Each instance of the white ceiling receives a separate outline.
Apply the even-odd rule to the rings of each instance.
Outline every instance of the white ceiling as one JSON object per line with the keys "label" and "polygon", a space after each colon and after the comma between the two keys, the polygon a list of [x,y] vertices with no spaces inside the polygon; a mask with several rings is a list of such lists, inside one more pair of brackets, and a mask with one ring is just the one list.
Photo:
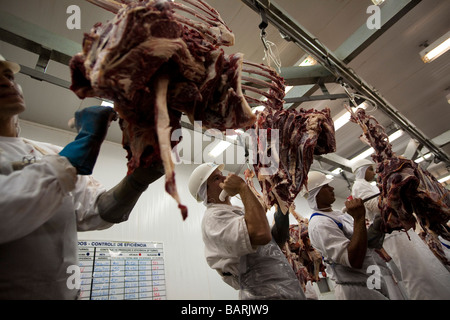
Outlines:
{"label": "white ceiling", "polygon": [[[450,92],[450,52],[428,65],[421,61],[419,54],[425,41],[432,42],[450,30],[450,0],[423,0],[413,8],[353,59],[346,66],[372,87],[405,118],[428,138],[433,139],[450,130],[450,106],[445,98]],[[316,38],[331,52],[335,51],[366,22],[370,15],[366,13],[367,7],[372,4],[370,0],[277,0],[276,4],[291,16],[295,21]],[[0,0],[1,10],[56,35],[80,44],[85,33],[97,22],[104,22],[112,17],[110,13],[83,0]],[[95,99],[80,101],[70,90],[20,74],[16,77],[24,90],[28,110],[21,115],[22,119],[53,127],[68,130],[67,123],[77,109],[100,103]],[[239,52],[244,53],[245,59],[263,64],[264,52],[258,26],[262,18],[240,0],[209,0],[208,3],[218,10],[222,17],[235,34],[236,42],[234,46],[226,49],[227,53]],[[349,123],[336,132],[337,146],[336,155],[349,159],[367,148],[359,139],[362,130],[355,124]],[[283,67],[295,66],[306,53],[293,43],[285,41],[273,26],[268,26],[266,38],[276,45]],[[30,68],[35,68],[39,56],[5,41],[0,41],[0,54]],[[341,99],[332,101],[328,100],[301,103],[301,109],[330,107],[333,118],[344,113],[343,103],[349,100]],[[74,3],[81,8],[81,30],[69,30],[65,24],[69,16],[65,10]],[[68,66],[50,60],[46,73],[70,82],[70,72]],[[387,129],[394,130],[398,127],[379,109],[372,113]],[[406,134],[393,143],[395,152],[402,155],[411,138]],[[448,174],[444,163],[433,164],[427,169],[438,177]],[[347,182],[339,178],[336,183],[336,191],[341,198],[348,196]],[[109,132],[108,139],[120,143],[122,137],[117,125]],[[344,92],[339,84],[327,83],[326,87],[331,94]],[[331,171],[337,167],[315,161],[313,167]],[[288,97],[307,91],[304,86],[294,87]],[[441,148],[446,154],[450,155],[450,143]],[[312,95],[323,95],[322,91],[318,89]],[[234,171],[237,166],[228,166],[229,171]],[[202,148],[206,147],[210,142],[204,142]],[[352,174],[346,173],[349,178],[353,178]]]}

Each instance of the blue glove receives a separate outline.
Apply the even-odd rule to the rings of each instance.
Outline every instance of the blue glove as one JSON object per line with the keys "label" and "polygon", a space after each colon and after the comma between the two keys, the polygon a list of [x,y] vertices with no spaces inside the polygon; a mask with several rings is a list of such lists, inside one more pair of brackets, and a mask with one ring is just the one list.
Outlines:
{"label": "blue glove", "polygon": [[100,150],[100,148],[106,136],[110,122],[117,119],[117,114],[112,108],[99,106],[94,106],[75,113],[75,124],[78,134],[74,141],[67,145],[60,153],[61,156],[66,157],[77,170],[78,174],[83,175],[91,175]]}

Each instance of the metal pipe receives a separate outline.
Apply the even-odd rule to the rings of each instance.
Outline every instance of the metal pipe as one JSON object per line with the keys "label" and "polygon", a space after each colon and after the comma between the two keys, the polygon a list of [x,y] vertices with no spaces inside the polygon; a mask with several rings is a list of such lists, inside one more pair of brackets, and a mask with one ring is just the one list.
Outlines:
{"label": "metal pipe", "polygon": [[258,13],[263,9],[268,21],[274,25],[278,30],[290,38],[291,41],[310,54],[336,77],[338,83],[349,86],[354,90],[374,101],[378,104],[378,108],[394,121],[398,126],[412,137],[416,139],[426,147],[442,161],[450,166],[450,157],[421,132],[416,128],[391,105],[381,96],[353,72],[339,59],[316,39],[315,37],[305,30],[278,5],[272,0],[240,0],[245,4]]}

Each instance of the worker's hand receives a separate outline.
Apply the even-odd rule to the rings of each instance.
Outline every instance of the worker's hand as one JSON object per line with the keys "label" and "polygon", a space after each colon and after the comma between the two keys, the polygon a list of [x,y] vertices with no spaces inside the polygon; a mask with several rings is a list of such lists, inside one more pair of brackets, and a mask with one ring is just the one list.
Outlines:
{"label": "worker's hand", "polygon": [[111,122],[117,120],[117,114],[113,109],[109,107],[97,106],[92,106],[84,109],[75,113],[75,127],[79,133],[85,132],[84,133],[104,139],[107,133],[109,126]]}
{"label": "worker's hand", "polygon": [[81,175],[91,175],[100,150],[100,148],[106,136],[109,126],[112,121],[117,119],[117,114],[112,108],[99,106],[94,106],[75,113],[75,124],[78,134],[74,141],[66,146],[60,153],[60,155],[66,157],[77,170],[77,173]]}
{"label": "worker's hand", "polygon": [[364,220],[365,218],[365,209],[364,204],[361,199],[357,198],[359,199],[352,199],[345,202],[345,207],[347,208],[347,212],[352,216],[355,221],[360,219]]}
{"label": "worker's hand", "polygon": [[232,197],[241,192],[242,188],[248,187],[247,186],[244,180],[240,177],[234,174],[230,173],[227,177],[224,182],[220,184],[220,187],[226,191],[228,196]]}

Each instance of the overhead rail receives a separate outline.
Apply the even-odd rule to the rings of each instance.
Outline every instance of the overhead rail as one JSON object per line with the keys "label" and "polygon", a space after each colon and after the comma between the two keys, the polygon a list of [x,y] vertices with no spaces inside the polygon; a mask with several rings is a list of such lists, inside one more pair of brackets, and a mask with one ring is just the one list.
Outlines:
{"label": "overhead rail", "polygon": [[[348,86],[358,93],[367,97],[377,103],[378,109],[382,111],[389,117],[403,130],[433,153],[440,160],[450,166],[450,159],[448,155],[436,145],[419,130],[405,118],[375,90],[356,74],[348,68],[344,62],[338,58],[324,46],[312,35],[301,26],[278,5],[273,0],[240,0],[245,4],[258,13],[264,11],[266,19],[291,41],[310,54],[324,67],[332,74],[336,77],[338,83]],[[415,4],[421,1],[411,1]]]}

